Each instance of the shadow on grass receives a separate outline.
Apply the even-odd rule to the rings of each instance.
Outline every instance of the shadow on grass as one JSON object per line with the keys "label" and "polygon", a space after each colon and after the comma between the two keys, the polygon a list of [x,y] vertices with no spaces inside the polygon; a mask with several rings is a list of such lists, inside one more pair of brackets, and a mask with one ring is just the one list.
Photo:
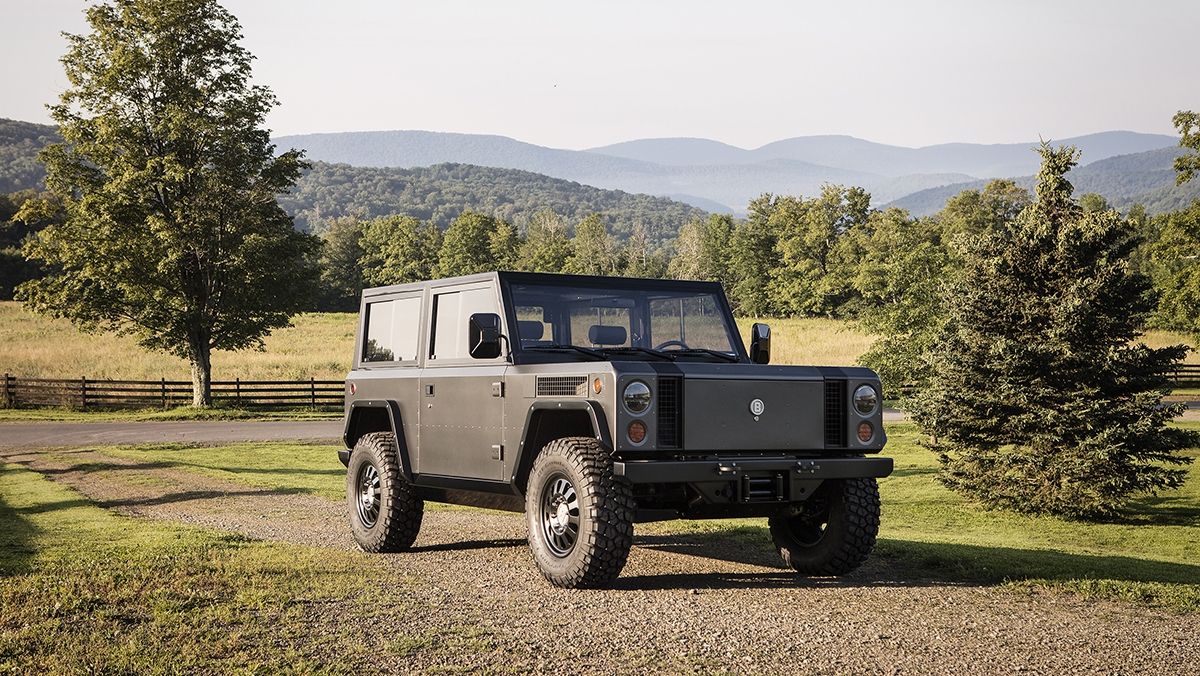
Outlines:
{"label": "shadow on grass", "polygon": [[[34,539],[38,531],[36,527],[21,515],[21,510],[12,507],[4,500],[4,496],[0,493],[0,577],[16,575],[29,571],[36,552]],[[2,471],[9,472],[16,470],[5,467]]]}
{"label": "shadow on grass", "polygon": [[[1095,580],[1173,584],[1200,584],[1200,565],[1173,563],[1123,556],[1075,554],[1046,550],[881,539],[866,566],[841,578],[801,577],[787,570],[772,546],[767,529],[748,527],[730,531],[692,534],[649,535],[637,537],[634,544],[643,548],[778,569],[778,572],[706,573],[625,577],[618,579],[618,589],[719,589],[723,588],[989,586],[1024,580],[1047,580],[1052,581]],[[757,537],[747,537],[757,530]]]}

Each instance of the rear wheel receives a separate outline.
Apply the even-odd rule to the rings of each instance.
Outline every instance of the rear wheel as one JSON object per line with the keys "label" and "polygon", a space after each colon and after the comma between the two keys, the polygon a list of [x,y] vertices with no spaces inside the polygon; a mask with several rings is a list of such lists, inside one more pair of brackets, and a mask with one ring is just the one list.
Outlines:
{"label": "rear wheel", "polygon": [[400,468],[394,433],[377,432],[364,435],[355,445],[347,469],[347,496],[351,529],[355,540],[364,551],[376,553],[402,551],[411,547],[417,536],[423,517],[423,501],[415,496],[412,486],[405,480]]}
{"label": "rear wheel", "polygon": [[632,545],[634,504],[630,487],[624,480],[614,475],[610,455],[594,438],[565,438],[550,442],[544,447],[534,463],[527,483],[526,506],[530,548],[536,565],[545,578],[554,585],[566,588],[600,587],[608,584],[618,576],[625,563]]}
{"label": "rear wheel", "polygon": [[826,481],[808,501],[794,505],[786,512],[769,519],[770,532],[777,548],[785,563],[800,573],[817,576],[835,576],[847,574],[860,566],[867,558],[875,545],[880,521],[880,501],[876,479],[861,478]]}

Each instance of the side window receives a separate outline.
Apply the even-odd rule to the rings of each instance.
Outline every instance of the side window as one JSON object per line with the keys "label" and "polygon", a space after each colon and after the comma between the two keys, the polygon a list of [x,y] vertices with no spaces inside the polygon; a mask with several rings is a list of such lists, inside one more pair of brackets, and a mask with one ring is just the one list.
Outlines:
{"label": "side window", "polygon": [[421,301],[421,297],[411,297],[370,303],[367,306],[365,339],[363,347],[362,362],[372,362],[411,361],[417,359],[418,354]]}
{"label": "side window", "polygon": [[453,292],[441,293],[434,295],[434,315],[432,347],[430,357],[435,360],[443,360],[461,358],[470,358],[467,337],[468,322],[471,315],[477,313],[499,313],[495,292],[490,287]]}

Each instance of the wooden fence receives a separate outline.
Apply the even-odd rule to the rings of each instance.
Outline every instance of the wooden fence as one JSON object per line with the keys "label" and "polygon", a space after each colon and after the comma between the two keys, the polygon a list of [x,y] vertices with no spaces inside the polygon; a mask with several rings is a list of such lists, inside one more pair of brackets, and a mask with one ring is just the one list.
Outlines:
{"label": "wooden fence", "polygon": [[[167,408],[189,404],[193,398],[191,381],[148,380],[144,381],[125,380],[73,379],[44,379],[20,378],[6,373],[0,386],[0,405],[9,407],[32,406],[51,406],[81,409],[94,408]],[[240,408],[283,408],[342,409],[345,383],[339,380],[247,381],[237,379],[232,381],[213,381],[211,390],[214,403]]]}

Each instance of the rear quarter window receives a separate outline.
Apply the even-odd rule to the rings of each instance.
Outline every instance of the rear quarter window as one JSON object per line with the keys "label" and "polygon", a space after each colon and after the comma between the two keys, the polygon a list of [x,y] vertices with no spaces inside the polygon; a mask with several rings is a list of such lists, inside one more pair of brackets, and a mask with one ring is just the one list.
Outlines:
{"label": "rear quarter window", "polygon": [[362,358],[362,362],[397,362],[414,361],[418,358],[421,309],[421,297],[408,297],[368,303],[366,307],[366,320]]}

